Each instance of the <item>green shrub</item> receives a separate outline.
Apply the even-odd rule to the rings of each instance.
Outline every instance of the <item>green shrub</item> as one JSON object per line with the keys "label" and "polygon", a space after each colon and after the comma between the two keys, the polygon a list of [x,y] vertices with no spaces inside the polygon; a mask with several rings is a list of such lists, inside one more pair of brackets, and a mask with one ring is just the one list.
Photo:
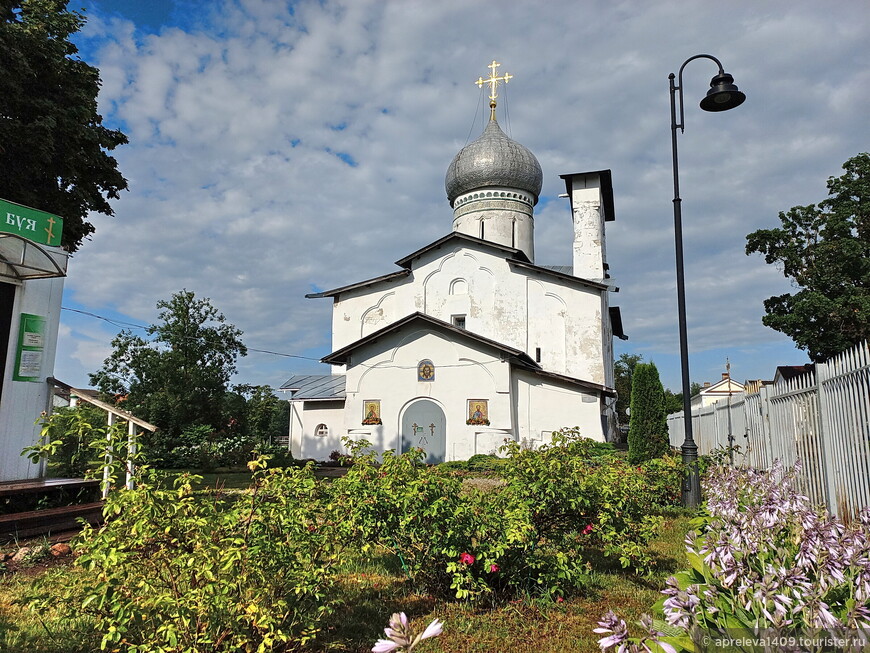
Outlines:
{"label": "green shrub", "polygon": [[43,459],[47,460],[49,472],[59,477],[83,477],[101,464],[91,444],[93,439],[98,435],[105,437],[107,426],[107,416],[103,411],[84,402],[73,408],[63,407],[58,408],[49,416],[43,418],[39,444],[25,449],[21,454],[28,456],[35,464]]}
{"label": "green shrub", "polygon": [[629,452],[628,456],[631,463],[636,464],[663,456],[670,450],[664,389],[659,378],[658,371],[654,363],[637,363],[632,376],[632,385],[630,411],[630,420],[628,438]]}
{"label": "green shrub", "polygon": [[660,458],[652,459],[641,464],[637,470],[643,474],[646,490],[645,498],[652,505],[666,507],[681,505],[682,501],[681,489],[683,478],[685,474],[685,467],[679,455],[669,454]]}
{"label": "green shrub", "polygon": [[[379,545],[396,554],[409,577],[419,589],[469,599],[529,595],[556,598],[583,586],[588,571],[581,552],[588,547],[600,547],[605,554],[645,572],[653,564],[646,546],[662,519],[648,515],[652,491],[643,473],[615,456],[589,456],[602,448],[571,430],[554,435],[553,443],[531,452],[512,442],[505,446],[506,457],[497,464],[507,484],[486,494],[466,488],[442,466],[424,466],[419,449],[400,455],[385,451],[381,464],[365,443],[347,443],[357,461],[346,476],[331,483],[332,520],[337,523],[348,544],[365,552]],[[483,457],[469,464],[491,465],[493,457]]]}
{"label": "green shrub", "polygon": [[148,470],[136,490],[110,493],[105,509],[106,523],[98,529],[86,528],[77,545],[85,550],[76,563],[93,573],[93,581],[78,605],[71,601],[72,609],[93,614],[104,634],[102,647],[129,652],[268,651],[303,645],[314,637],[335,603],[331,577],[338,558],[335,535],[323,519],[323,485],[315,479],[311,465],[305,468],[257,471],[251,488],[238,500],[193,493],[191,482],[197,478],[185,474],[175,480],[174,489],[162,488],[157,474]]}
{"label": "green shrub", "polygon": [[651,570],[652,560],[646,545],[661,525],[661,518],[648,513],[653,506],[648,499],[649,492],[645,476],[623,459],[615,456],[590,456],[591,451],[602,451],[596,442],[580,436],[577,429],[565,429],[553,434],[552,442],[535,450],[524,450],[515,441],[505,446],[510,462],[503,470],[503,476],[507,482],[505,493],[511,497],[510,502],[528,512],[532,529],[544,546],[560,551],[568,548],[579,538],[579,546],[601,546],[604,555],[618,559],[624,567],[633,566],[643,573]]}

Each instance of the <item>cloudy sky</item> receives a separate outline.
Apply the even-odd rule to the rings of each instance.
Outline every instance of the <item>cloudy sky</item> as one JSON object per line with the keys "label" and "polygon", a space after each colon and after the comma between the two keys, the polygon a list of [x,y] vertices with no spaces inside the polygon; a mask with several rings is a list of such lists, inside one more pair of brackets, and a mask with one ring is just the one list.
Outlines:
{"label": "cloudy sky", "polygon": [[870,148],[870,5],[862,1],[729,2],[548,0],[544,2],[325,0],[321,2],[265,0],[84,0],[88,24],[76,40],[83,57],[102,71],[101,111],[108,125],[122,128],[131,141],[115,153],[131,189],[114,203],[116,217],[92,216],[97,232],[70,261],[55,376],[74,385],[84,385],[106,357],[119,324],[143,325],[157,320],[156,302],[183,288],[210,299],[243,333],[252,352],[239,364],[238,382],[279,385],[294,373],[327,373],[317,360],[329,352],[331,301],[305,299],[303,295],[395,271],[393,262],[450,231],[452,216],[442,181],[454,153],[481,133],[483,98],[474,82],[495,58],[514,78],[501,90],[499,121],[508,134],[535,152],[544,170],[544,186],[536,214],[536,263],[570,264],[571,215],[559,174],[611,168],[617,220],[607,225],[607,252],[629,341],[617,343],[617,353],[638,353],[658,364],[666,387],[680,387],[675,287],[668,75],[695,53],[715,54],[748,97],[743,107],[712,115],[697,108],[717,68],[708,60],[693,61],[685,68],[686,132],[679,137],[692,380],[715,381],[729,358],[735,378],[771,378],[776,365],[806,362],[788,338],[761,325],[764,298],[790,290],[788,282],[759,256],[744,255],[746,233],[777,224],[777,212],[825,198],[827,177],[840,174],[843,161]]}

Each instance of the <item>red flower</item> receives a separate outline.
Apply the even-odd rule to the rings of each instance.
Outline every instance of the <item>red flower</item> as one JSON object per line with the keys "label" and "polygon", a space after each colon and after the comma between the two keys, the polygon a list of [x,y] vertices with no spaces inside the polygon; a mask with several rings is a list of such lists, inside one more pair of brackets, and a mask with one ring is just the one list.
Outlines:
{"label": "red flower", "polygon": [[582,532],[583,535],[586,535],[590,533],[594,528],[593,524],[588,524],[584,529]]}
{"label": "red flower", "polygon": [[475,557],[468,553],[464,552],[459,555],[459,561],[464,564],[473,565],[475,561]]}
{"label": "red flower", "polygon": [[493,573],[497,573],[500,571],[500,567],[496,564],[491,564],[490,568],[490,572]]}
{"label": "red flower", "polygon": [[563,597],[559,596],[561,597],[557,597],[556,602],[559,603],[563,603],[564,601]]}

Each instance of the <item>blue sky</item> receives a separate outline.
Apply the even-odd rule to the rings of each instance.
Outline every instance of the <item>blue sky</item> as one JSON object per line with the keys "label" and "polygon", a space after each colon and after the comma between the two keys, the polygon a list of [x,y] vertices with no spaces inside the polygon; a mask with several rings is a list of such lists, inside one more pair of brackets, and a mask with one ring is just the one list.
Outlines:
{"label": "blue sky", "polygon": [[293,374],[328,371],[315,361],[330,350],[331,301],[303,299],[308,291],[336,287],[396,270],[392,262],[449,232],[453,216],[444,192],[444,174],[454,154],[481,131],[481,93],[474,83],[495,57],[514,78],[502,91],[499,120],[508,133],[536,153],[544,172],[544,193],[536,211],[536,263],[570,264],[571,219],[560,174],[611,168],[617,221],[607,225],[607,253],[629,341],[617,343],[617,353],[638,353],[658,364],[665,385],[677,390],[680,383],[674,269],[668,75],[695,53],[716,55],[747,96],[746,104],[728,113],[706,114],[697,107],[717,69],[704,59],[685,67],[686,131],[679,137],[692,380],[716,381],[729,358],[735,378],[771,378],[776,364],[800,364],[807,359],[787,338],[761,325],[764,298],[789,291],[789,284],[774,267],[744,253],[746,233],[777,224],[777,212],[825,198],[825,181],[851,156],[870,149],[870,42],[870,9],[865,3],[792,1],[709,3],[557,0],[507,3],[356,0],[342,2],[86,0],[87,25],[77,39],[83,57],[102,71],[101,111],[107,124],[123,128],[131,142],[114,153],[131,187],[114,205],[116,217],[92,216],[97,232],[70,261],[63,312],[55,376],[81,386],[106,357],[120,323],[147,324],[157,320],[156,302],[183,288],[210,299],[243,333],[247,346],[287,355],[254,352],[240,361],[236,382],[280,384]]}

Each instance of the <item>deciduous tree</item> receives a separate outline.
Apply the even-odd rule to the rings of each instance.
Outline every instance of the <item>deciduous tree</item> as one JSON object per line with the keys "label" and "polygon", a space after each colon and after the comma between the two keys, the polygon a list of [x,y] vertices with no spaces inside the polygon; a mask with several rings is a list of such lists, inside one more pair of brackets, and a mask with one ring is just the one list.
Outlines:
{"label": "deciduous tree", "polygon": [[192,291],[183,290],[157,303],[160,322],[146,328],[148,339],[135,335],[129,330],[122,331],[112,342],[113,352],[104,362],[103,367],[89,378],[104,393],[122,395],[125,399],[124,406],[173,435],[192,425],[205,425],[217,430],[225,428],[224,404],[230,378],[235,371],[237,358],[248,353],[241,339],[242,332],[226,321],[225,317],[206,299],[197,299]]}
{"label": "deciduous tree", "polygon": [[67,0],[0,0],[0,171],[0,197],[59,215],[65,219],[62,246],[74,252],[95,227],[86,219],[90,211],[114,215],[108,199],[118,199],[120,191],[127,188],[127,182],[118,170],[116,160],[107,153],[128,140],[122,132],[105,127],[97,110],[97,97],[100,85],[99,71],[82,60],[69,37],[81,29],[86,19],[80,14],[66,9]]}
{"label": "deciduous tree", "polygon": [[771,297],[764,301],[766,314],[762,320],[764,324],[787,335],[816,362],[820,362],[870,337],[870,154],[862,153],[845,162],[843,176],[828,178],[828,197],[817,205],[797,206],[778,214],[782,227],[755,231],[747,236],[746,254],[761,252],[768,264],[776,264],[797,288],[797,292]]}

